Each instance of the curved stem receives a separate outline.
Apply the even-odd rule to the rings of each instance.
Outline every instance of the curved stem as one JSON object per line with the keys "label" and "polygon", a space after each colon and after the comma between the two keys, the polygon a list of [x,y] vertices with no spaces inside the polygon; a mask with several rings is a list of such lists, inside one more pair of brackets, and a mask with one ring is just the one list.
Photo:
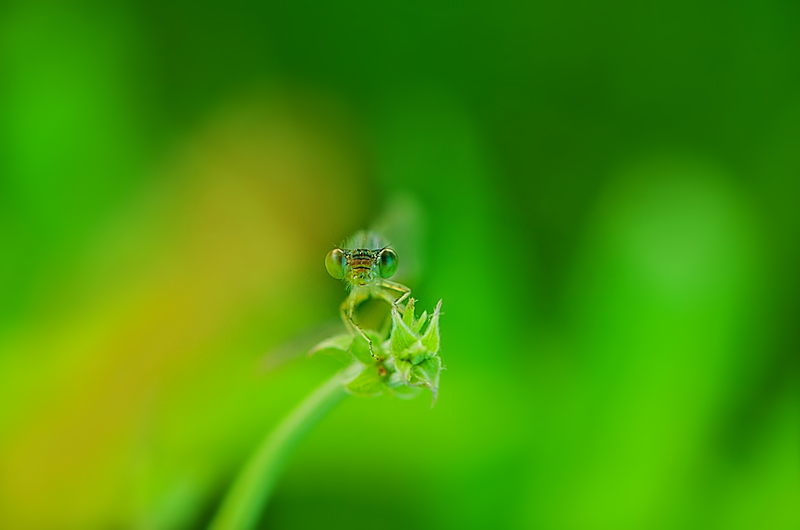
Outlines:
{"label": "curved stem", "polygon": [[255,527],[264,507],[292,453],[308,431],[322,419],[328,411],[346,395],[343,384],[343,374],[340,372],[316,389],[289,414],[266,438],[242,470],[229,490],[210,526],[214,530],[247,530]]}

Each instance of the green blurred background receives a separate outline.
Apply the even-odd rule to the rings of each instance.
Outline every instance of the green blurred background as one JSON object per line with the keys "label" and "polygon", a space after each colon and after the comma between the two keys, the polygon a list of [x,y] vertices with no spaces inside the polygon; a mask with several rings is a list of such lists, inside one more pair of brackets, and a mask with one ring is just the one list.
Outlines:
{"label": "green blurred background", "polygon": [[185,529],[205,527],[237,470],[260,440],[288,410],[339,367],[331,360],[300,355],[320,326],[335,325],[344,288],[327,275],[322,260],[333,244],[385,215],[395,219],[403,278],[428,310],[444,298],[440,401],[348,398],[301,445],[264,515],[263,528],[800,529],[800,387],[798,373],[800,294],[800,5],[786,0],[727,2],[288,2],[227,3],[130,1],[54,5],[35,1],[2,4],[0,19],[0,527],[11,529]]}

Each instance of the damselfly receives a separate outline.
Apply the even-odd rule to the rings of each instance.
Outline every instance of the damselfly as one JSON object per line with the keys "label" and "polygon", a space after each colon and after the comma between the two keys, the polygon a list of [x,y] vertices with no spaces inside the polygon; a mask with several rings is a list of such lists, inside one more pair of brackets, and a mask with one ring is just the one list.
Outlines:
{"label": "damselfly", "polygon": [[[352,334],[358,333],[367,341],[371,354],[375,357],[372,347],[372,341],[356,323],[353,318],[357,305],[370,298],[382,298],[394,307],[401,309],[400,304],[410,296],[410,289],[402,284],[387,280],[395,274],[399,262],[397,254],[374,232],[360,231],[346,241],[341,246],[330,251],[325,258],[326,269],[332,277],[346,281],[349,293],[339,309],[345,325]],[[397,298],[392,294],[400,294]]]}

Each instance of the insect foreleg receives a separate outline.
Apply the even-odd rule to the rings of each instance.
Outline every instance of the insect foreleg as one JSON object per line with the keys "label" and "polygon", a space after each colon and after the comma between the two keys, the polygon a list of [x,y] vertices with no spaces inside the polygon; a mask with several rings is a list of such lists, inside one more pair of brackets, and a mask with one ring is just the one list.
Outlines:
{"label": "insect foreleg", "polygon": [[344,301],[340,307],[340,312],[345,325],[350,333],[353,334],[357,333],[366,340],[369,350],[371,356],[376,359],[378,358],[374,353],[373,348],[373,344],[371,340],[359,326],[355,322],[353,318],[355,307],[355,297],[351,295]]}
{"label": "insect foreleg", "polygon": [[410,296],[411,292],[410,288],[406,287],[406,286],[396,282],[389,281],[385,279],[381,281],[381,287],[386,289],[390,289],[402,293],[400,297],[396,299],[387,295],[383,293],[386,299],[393,305],[398,306]]}

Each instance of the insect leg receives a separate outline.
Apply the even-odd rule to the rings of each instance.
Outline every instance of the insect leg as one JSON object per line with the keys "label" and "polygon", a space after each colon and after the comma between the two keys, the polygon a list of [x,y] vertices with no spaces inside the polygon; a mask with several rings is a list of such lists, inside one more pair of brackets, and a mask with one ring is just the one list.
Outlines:
{"label": "insect leg", "polygon": [[406,286],[396,282],[389,281],[384,279],[385,280],[381,280],[381,287],[386,289],[390,289],[402,293],[400,297],[396,299],[390,297],[386,295],[387,300],[393,305],[398,306],[410,296],[411,292],[410,288],[406,287]]}
{"label": "insect leg", "polygon": [[372,341],[356,323],[353,319],[353,315],[355,310],[355,297],[351,295],[343,302],[340,308],[340,312],[345,325],[350,333],[353,334],[357,333],[366,340],[371,356],[377,359],[378,357],[374,354]]}

